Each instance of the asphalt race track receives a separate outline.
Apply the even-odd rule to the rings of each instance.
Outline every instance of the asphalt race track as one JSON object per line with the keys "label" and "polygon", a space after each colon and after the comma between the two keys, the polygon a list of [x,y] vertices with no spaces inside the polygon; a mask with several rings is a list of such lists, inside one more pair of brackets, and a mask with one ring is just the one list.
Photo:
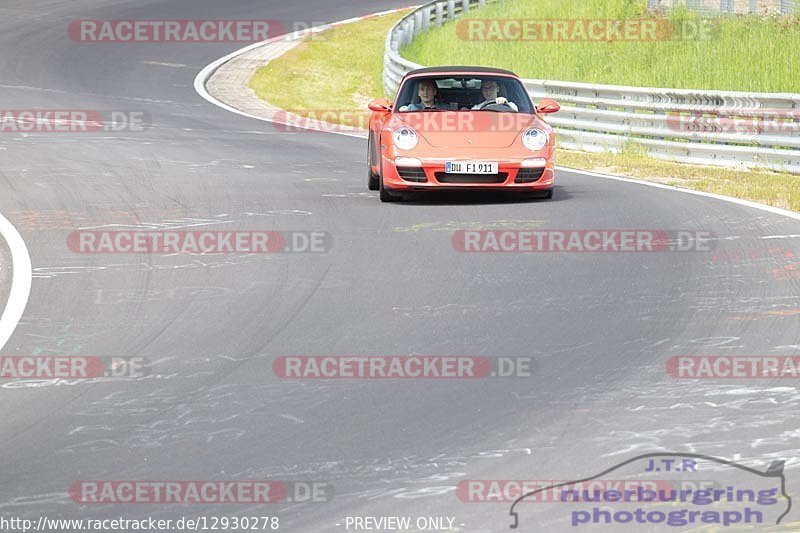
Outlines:
{"label": "asphalt race track", "polygon": [[[146,131],[79,133],[0,133],[0,211],[24,237],[34,270],[28,307],[2,355],[88,355],[144,357],[153,364],[147,378],[62,382],[0,381],[0,449],[3,453],[0,516],[83,518],[266,515],[280,517],[282,530],[293,532],[343,532],[345,516],[451,516],[459,532],[507,531],[509,505],[462,503],[453,488],[465,479],[574,479],[598,473],[633,455],[654,451],[691,452],[738,460],[762,470],[774,459],[786,459],[787,491],[800,495],[797,416],[800,397],[792,380],[676,380],[665,373],[665,362],[673,355],[793,355],[800,350],[800,278],[788,258],[800,255],[798,220],[711,198],[562,171],[552,202],[454,195],[384,205],[366,188],[364,140],[318,132],[294,133],[217,108],[200,98],[191,86],[198,70],[244,44],[89,44],[70,41],[66,26],[73,19],[275,19],[286,21],[330,22],[405,5],[401,2],[362,0],[4,0],[0,8],[0,108],[142,110],[153,119]],[[193,256],[75,254],[66,247],[67,234],[79,228],[169,228],[317,230],[332,234],[330,253],[308,254]],[[327,503],[278,503],[271,505],[78,505],[66,493],[75,480],[239,480],[312,480],[333,484],[336,496]],[[538,365],[530,378],[467,380],[281,380],[274,375],[271,362],[281,355],[385,355],[532,356]],[[718,236],[715,252],[499,254],[459,253],[450,242],[454,231],[464,228],[653,229],[708,231]],[[0,309],[9,292],[8,250],[0,244]],[[555,514],[527,520],[522,531],[555,531]]]}

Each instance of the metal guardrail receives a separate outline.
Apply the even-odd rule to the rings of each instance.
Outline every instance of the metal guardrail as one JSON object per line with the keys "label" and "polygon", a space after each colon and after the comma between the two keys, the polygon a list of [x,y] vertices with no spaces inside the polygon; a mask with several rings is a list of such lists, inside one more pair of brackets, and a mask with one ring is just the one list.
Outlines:
{"label": "metal guardrail", "polygon": [[648,9],[652,11],[670,9],[678,5],[684,6],[688,9],[705,15],[732,14],[775,15],[781,15],[800,14],[800,0],[648,0]]}
{"label": "metal guardrail", "polygon": [[[800,174],[800,94],[783,94],[630,87],[546,80],[524,79],[524,83],[534,100],[546,97],[556,99],[563,106],[560,112],[547,118],[558,136],[558,144],[564,148],[592,152],[616,152],[632,149],[660,159],[689,163],[731,167],[761,168]],[[400,49],[432,26],[442,24],[485,4],[503,0],[435,0],[416,9],[396,23],[387,35],[384,60],[383,85],[386,94],[395,94],[404,75],[411,70],[423,67],[400,56]]]}

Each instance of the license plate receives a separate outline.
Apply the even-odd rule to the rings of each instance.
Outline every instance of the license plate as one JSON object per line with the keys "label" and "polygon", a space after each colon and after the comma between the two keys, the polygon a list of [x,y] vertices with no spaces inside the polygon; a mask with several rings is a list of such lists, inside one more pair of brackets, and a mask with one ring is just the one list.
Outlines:
{"label": "license plate", "polygon": [[498,174],[498,162],[465,161],[448,161],[446,164],[445,172],[449,174]]}

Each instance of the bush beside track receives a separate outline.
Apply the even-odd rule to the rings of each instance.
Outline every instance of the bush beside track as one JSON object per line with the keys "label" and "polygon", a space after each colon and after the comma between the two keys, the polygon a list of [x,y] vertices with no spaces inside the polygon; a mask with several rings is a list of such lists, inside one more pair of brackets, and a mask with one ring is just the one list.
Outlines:
{"label": "bush beside track", "polygon": [[[368,115],[366,104],[371,98],[382,96],[381,75],[386,34],[394,23],[403,16],[405,12],[363,20],[330,30],[328,35],[307,41],[257,71],[249,83],[258,96],[272,104],[300,115],[313,110],[341,110],[341,122],[348,125],[363,126]],[[558,152],[558,164],[565,167],[602,172],[735,197],[800,212],[800,176],[762,171],[751,171],[680,164],[656,160],[631,151],[620,154],[592,154],[562,150]],[[391,99],[394,95],[382,95]]]}

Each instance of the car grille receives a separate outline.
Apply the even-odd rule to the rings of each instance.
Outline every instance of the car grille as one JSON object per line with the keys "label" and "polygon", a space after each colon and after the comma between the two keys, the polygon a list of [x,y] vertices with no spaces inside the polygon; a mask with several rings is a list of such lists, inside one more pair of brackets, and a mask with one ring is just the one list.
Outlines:
{"label": "car grille", "polygon": [[537,181],[543,176],[545,170],[545,166],[540,168],[521,168],[519,171],[515,180],[515,183],[529,183]]}
{"label": "car grille", "polygon": [[441,183],[453,184],[453,183],[476,184],[486,183],[487,184],[495,184],[504,183],[508,177],[508,173],[502,172],[495,174],[450,174],[443,172],[437,172],[435,175],[437,181]]}
{"label": "car grille", "polygon": [[428,182],[425,172],[423,168],[418,168],[398,167],[397,170],[399,175],[402,179],[406,181],[419,182]]}

